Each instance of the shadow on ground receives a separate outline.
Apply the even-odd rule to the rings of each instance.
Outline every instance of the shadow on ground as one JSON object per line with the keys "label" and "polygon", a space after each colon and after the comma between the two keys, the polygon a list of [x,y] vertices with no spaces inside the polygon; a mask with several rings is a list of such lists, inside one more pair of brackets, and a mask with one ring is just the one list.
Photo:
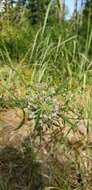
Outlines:
{"label": "shadow on ground", "polygon": [[42,186],[43,186],[42,182],[41,169],[40,164],[36,161],[35,156],[32,151],[24,150],[26,151],[19,151],[15,148],[7,146],[0,150],[0,190],[42,190]]}

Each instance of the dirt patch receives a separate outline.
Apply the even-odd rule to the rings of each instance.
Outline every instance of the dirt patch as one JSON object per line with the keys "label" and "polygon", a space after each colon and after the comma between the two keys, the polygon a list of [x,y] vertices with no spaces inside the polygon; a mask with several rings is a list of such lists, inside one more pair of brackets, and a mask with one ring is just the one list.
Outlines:
{"label": "dirt patch", "polygon": [[12,145],[13,147],[17,147],[21,145],[21,143],[25,137],[26,138],[29,134],[30,132],[30,128],[28,122],[24,124],[23,125],[22,127],[17,130],[16,130],[20,125],[25,118],[22,117],[24,117],[23,115],[23,111],[20,109],[16,108],[14,109],[2,110],[0,113],[0,144],[1,148],[3,146],[8,146]]}

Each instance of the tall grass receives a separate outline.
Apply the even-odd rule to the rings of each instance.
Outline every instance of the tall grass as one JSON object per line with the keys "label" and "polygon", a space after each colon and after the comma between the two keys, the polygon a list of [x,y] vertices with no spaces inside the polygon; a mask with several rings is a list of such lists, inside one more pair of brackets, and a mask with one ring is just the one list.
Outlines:
{"label": "tall grass", "polygon": [[[83,45],[86,48],[82,51],[81,45],[81,38],[77,33],[73,33],[69,23],[66,20],[66,24],[61,25],[56,23],[53,25],[54,23],[48,24],[48,20],[50,9],[52,4],[52,0],[48,7],[44,21],[43,26],[37,30],[36,27],[30,27],[30,26],[25,19],[24,24],[22,21],[24,17],[24,12],[23,12],[20,22],[14,26],[12,22],[7,15],[7,22],[2,23],[2,28],[1,37],[0,42],[1,40],[0,51],[1,59],[1,63],[6,64],[14,70],[15,68],[15,63],[22,66],[26,65],[32,69],[32,74],[30,77],[30,84],[34,81],[42,82],[43,81],[54,83],[61,83],[61,81],[66,79],[72,88],[73,79],[79,83],[85,88],[89,69],[91,66],[90,60],[88,56],[89,49],[91,49],[92,31],[89,32],[90,24],[89,22],[88,26],[87,39]],[[18,72],[16,68],[16,72],[23,81],[22,76]],[[5,32],[5,25],[8,28]],[[11,25],[7,25],[8,22]]]}

